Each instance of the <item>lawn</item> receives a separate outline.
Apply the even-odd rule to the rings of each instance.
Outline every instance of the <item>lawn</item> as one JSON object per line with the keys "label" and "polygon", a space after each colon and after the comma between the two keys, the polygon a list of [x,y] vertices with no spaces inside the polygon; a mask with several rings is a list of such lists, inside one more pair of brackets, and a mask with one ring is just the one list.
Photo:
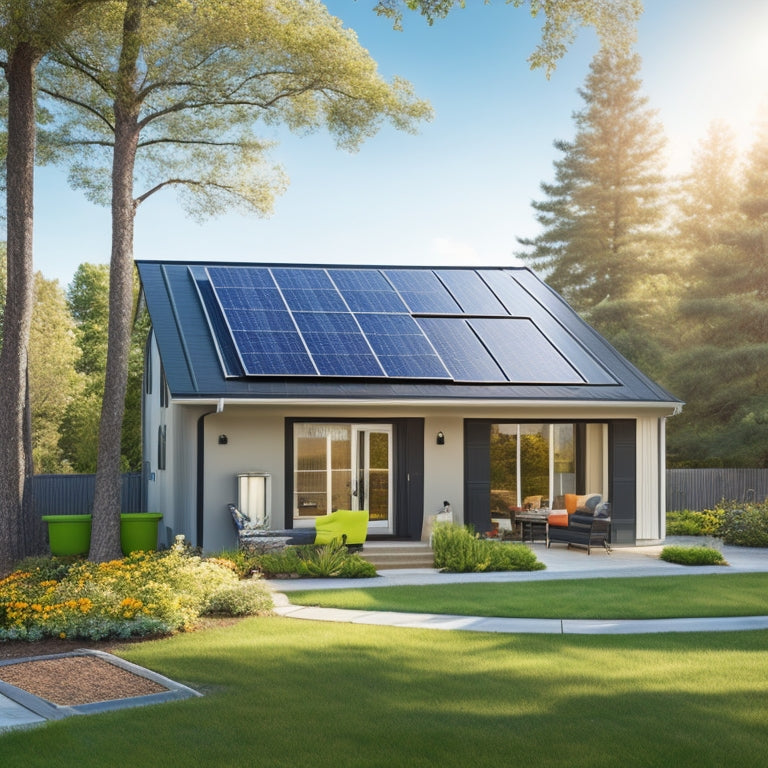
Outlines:
{"label": "lawn", "polygon": [[449,632],[300,621],[276,617],[248,618],[230,626],[124,646],[119,655],[205,692],[204,698],[69,719],[0,736],[3,768],[88,768],[92,766],[167,768],[281,766],[405,768],[528,765],[538,766],[675,768],[765,765],[765,713],[768,709],[768,632],[678,634],[631,636],[542,636]]}
{"label": "lawn", "polygon": [[435,586],[372,587],[366,588],[290,592],[289,599],[296,604],[343,608],[523,618],[629,619],[768,615],[768,573],[724,574],[630,578],[606,578],[523,582],[450,584]]}

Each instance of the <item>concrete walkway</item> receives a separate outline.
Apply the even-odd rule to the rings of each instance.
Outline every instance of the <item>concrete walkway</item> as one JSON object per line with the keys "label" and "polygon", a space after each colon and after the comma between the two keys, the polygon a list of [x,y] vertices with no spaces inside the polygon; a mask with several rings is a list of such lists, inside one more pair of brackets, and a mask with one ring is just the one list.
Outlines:
{"label": "concrete walkway", "polygon": [[[275,592],[276,614],[298,619],[448,630],[511,633],[567,634],[632,634],[672,632],[728,631],[768,629],[768,616],[642,620],[523,619],[347,610],[291,605],[289,597],[291,591],[300,590],[448,584],[453,583],[500,583],[585,578],[602,578],[760,572],[768,572],[768,550],[725,546],[719,540],[696,537],[670,537],[664,545],[641,547],[614,548],[611,553],[595,548],[590,556],[584,551],[556,545],[549,549],[543,544],[531,544],[538,559],[546,565],[546,570],[526,572],[501,572],[470,574],[449,574],[430,569],[380,571],[379,577],[370,579],[325,579],[273,580],[268,583]],[[729,566],[691,567],[668,563],[658,558],[664,546],[673,544],[712,546],[721,550]]]}
{"label": "concrete walkway", "polygon": [[[663,546],[614,548],[611,553],[594,549],[592,554],[558,545],[548,549],[542,544],[531,544],[537,556],[546,566],[546,570],[529,572],[504,572],[473,574],[445,574],[432,569],[420,569],[381,571],[380,577],[368,579],[320,579],[274,580],[268,582],[274,592],[275,612],[283,616],[297,619],[433,629],[507,633],[590,634],[630,634],[672,632],[728,631],[768,629],[768,616],[619,621],[503,618],[327,609],[292,605],[289,599],[290,591],[312,589],[361,588],[429,584],[501,582],[521,582],[560,579],[682,575],[714,573],[768,572],[768,550],[724,546],[717,540],[704,540],[700,537],[677,537],[668,539],[664,544],[707,545],[721,549],[729,566],[689,567],[671,564],[658,559]],[[44,709],[30,707],[29,701],[6,685],[0,693],[0,734],[12,728],[32,726],[47,721]]]}

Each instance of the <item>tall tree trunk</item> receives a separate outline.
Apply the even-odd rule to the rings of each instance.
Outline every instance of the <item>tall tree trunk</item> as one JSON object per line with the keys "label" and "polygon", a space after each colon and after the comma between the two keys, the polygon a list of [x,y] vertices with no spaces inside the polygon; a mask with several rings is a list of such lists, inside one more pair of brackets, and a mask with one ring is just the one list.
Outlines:
{"label": "tall tree trunk", "polygon": [[91,540],[89,559],[100,562],[121,557],[120,536],[121,479],[121,436],[127,384],[133,305],[133,246],[136,203],[133,198],[133,175],[139,134],[138,119],[138,102],[134,90],[139,52],[142,14],[147,0],[128,0],[124,17],[123,37],[115,103],[115,140],[112,177],[112,245],[110,267],[108,346],[104,393],[100,425]]}
{"label": "tall tree trunk", "polygon": [[27,463],[24,434],[28,349],[33,301],[33,202],[36,129],[35,108],[35,71],[41,55],[33,46],[21,42],[11,53],[7,64],[8,100],[7,189],[7,290],[3,326],[3,342],[0,354],[0,574],[10,571],[13,565],[23,554],[23,506],[24,486]]}

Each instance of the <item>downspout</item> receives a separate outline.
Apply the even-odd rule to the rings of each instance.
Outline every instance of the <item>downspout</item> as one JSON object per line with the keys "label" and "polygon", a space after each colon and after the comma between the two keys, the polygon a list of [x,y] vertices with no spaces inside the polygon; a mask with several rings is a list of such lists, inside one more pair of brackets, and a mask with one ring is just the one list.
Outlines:
{"label": "downspout", "polygon": [[224,406],[224,401],[222,397],[217,404],[216,410],[204,413],[198,418],[197,427],[197,455],[196,500],[196,546],[202,549],[204,542],[204,498],[205,452],[205,417],[223,412]]}

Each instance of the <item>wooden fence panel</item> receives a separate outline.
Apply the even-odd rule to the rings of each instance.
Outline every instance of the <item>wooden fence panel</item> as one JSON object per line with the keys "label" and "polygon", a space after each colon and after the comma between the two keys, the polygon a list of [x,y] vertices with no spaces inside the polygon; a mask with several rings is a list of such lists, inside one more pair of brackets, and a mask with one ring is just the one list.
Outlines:
{"label": "wooden fence panel", "polygon": [[768,469],[672,469],[666,471],[666,504],[668,512],[685,509],[698,510],[712,508],[723,499],[741,502],[755,501],[762,502],[768,498]]}

